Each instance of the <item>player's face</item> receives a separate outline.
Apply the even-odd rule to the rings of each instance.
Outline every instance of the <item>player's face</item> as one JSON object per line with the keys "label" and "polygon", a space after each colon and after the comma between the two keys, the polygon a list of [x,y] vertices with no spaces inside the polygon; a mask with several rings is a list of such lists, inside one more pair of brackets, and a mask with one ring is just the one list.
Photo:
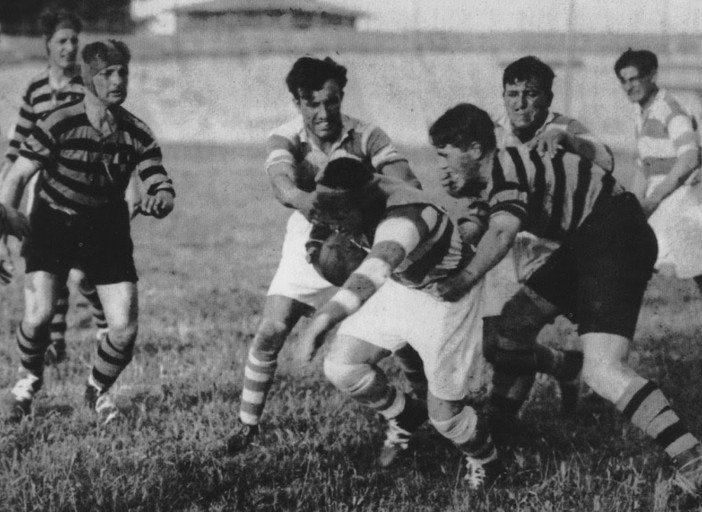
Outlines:
{"label": "player's face", "polygon": [[75,30],[68,28],[63,28],[56,31],[47,42],[47,49],[50,64],[60,69],[66,69],[75,65],[78,46],[78,34]]}
{"label": "player's face", "polygon": [[633,66],[629,66],[620,70],[618,77],[621,85],[630,102],[635,103],[644,104],[656,90],[655,77],[655,73],[651,73],[647,75],[641,75],[638,69]]}
{"label": "player's face", "polygon": [[547,116],[551,101],[550,93],[536,80],[531,79],[526,81],[517,82],[505,85],[503,96],[506,111],[515,134],[532,134],[544,124]]}
{"label": "player's face", "polygon": [[441,180],[442,186],[447,193],[453,197],[478,197],[488,184],[481,173],[480,150],[470,147],[465,150],[447,143],[445,146],[436,148],[440,161],[439,166],[443,174]]}
{"label": "player's face", "polygon": [[342,128],[341,107],[343,93],[335,80],[327,80],[321,89],[316,91],[311,91],[307,97],[301,97],[295,102],[302,115],[305,127],[308,133],[322,142],[333,142],[339,137]]}
{"label": "player's face", "polygon": [[119,105],[123,103],[127,97],[128,79],[129,72],[127,66],[118,64],[106,67],[93,76],[93,84],[98,98],[109,106]]}

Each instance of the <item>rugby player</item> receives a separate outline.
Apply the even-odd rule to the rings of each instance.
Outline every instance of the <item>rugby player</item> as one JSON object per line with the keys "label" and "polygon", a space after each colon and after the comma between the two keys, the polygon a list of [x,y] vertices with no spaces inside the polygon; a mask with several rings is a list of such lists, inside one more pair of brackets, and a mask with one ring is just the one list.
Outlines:
{"label": "rugby player", "polygon": [[108,391],[130,361],[137,333],[137,276],[134,264],[127,205],[124,199],[125,189],[133,173],[137,173],[148,195],[140,208],[145,213],[162,219],[173,209],[174,191],[172,183],[161,163],[161,151],[148,126],[121,106],[127,97],[130,51],[123,42],[111,40],[87,44],[82,51],[81,73],[85,87],[84,98],[66,103],[36,122],[0,189],[0,202],[12,212],[18,207],[25,186],[34,173],[40,172],[34,204],[30,214],[31,234],[24,242],[23,253],[26,263],[24,316],[16,332],[21,364],[19,379],[9,396],[9,417],[16,420],[29,413],[33,398],[42,386],[45,350],[50,342],[48,328],[53,312],[57,291],[64,282],[70,269],[78,265],[96,286],[109,327],[109,333],[100,340],[86,388],[85,400],[106,422],[119,412]]}
{"label": "rugby player", "polygon": [[656,268],[671,267],[679,278],[693,278],[702,292],[702,261],[699,256],[702,249],[702,215],[699,206],[700,189],[702,185],[699,174],[694,172],[700,167],[700,145],[693,119],[667,90],[659,88],[656,82],[658,65],[658,59],[652,51],[629,49],[618,58],[614,66],[615,72],[627,97],[636,107],[636,137],[639,171],[635,176],[634,192],[639,196],[642,206],[657,237],[659,245],[659,253]]}
{"label": "rugby player", "polygon": [[[49,112],[62,104],[82,98],[84,94],[80,68],[76,61],[79,43],[79,36],[82,30],[82,20],[70,11],[46,9],[41,13],[39,19],[44,37],[49,62],[47,68],[32,79],[26,89],[19,112],[18,120],[7,150],[0,175],[0,182],[17,158],[22,144],[31,133],[37,121]],[[47,350],[47,361],[59,362],[66,358],[66,343],[65,339],[69,292],[65,282],[57,295],[55,309],[50,328],[51,345]],[[88,300],[98,331],[98,338],[105,333],[107,328],[104,312],[95,288],[80,270],[74,269],[71,274],[71,279],[75,282],[82,295]],[[27,211],[31,211],[37,179],[37,174],[27,186]],[[11,260],[9,253],[1,257],[9,264]],[[11,271],[3,266],[2,271]],[[12,276],[8,272],[7,281]]]}
{"label": "rugby player", "polygon": [[637,374],[626,362],[644,292],[652,273],[657,251],[655,236],[636,197],[623,189],[610,172],[577,155],[559,151],[552,158],[521,147],[514,151],[496,151],[496,144],[484,135],[495,130],[491,120],[485,112],[471,104],[459,104],[442,115],[432,127],[432,139],[439,153],[473,190],[486,189],[490,207],[489,227],[479,243],[474,257],[460,274],[438,284],[437,291],[447,298],[480,284],[484,275],[502,259],[512,245],[518,232],[523,230],[560,244],[543,265],[534,271],[514,297],[507,301],[497,319],[492,339],[486,340],[485,349],[491,351],[496,379],[538,371],[539,353],[534,349],[538,332],[558,314],[570,314],[577,323],[584,354],[582,378],[596,393],[613,403],[629,420],[657,442],[673,460],[677,468],[676,482],[689,492],[697,492],[702,484],[702,450],[699,442],[684,426],[657,385]]}
{"label": "rugby player", "polygon": [[[316,272],[309,260],[314,254],[307,254],[306,245],[312,233],[311,216],[316,197],[315,186],[327,164],[336,158],[352,156],[361,160],[383,175],[394,177],[418,187],[419,183],[405,158],[396,149],[386,134],[376,126],[342,114],[341,109],[347,77],[347,69],[328,57],[323,60],[303,56],[295,62],[286,78],[286,82],[300,116],[274,130],[267,140],[268,155],[265,166],[276,198],[283,205],[294,210],[288,221],[280,263],[268,290],[262,318],[248,352],[239,412],[240,424],[227,443],[228,453],[237,453],[259,438],[259,423],[277,366],[277,357],[286,339],[299,319],[321,305],[337,290]],[[411,347],[404,347],[395,354],[417,395],[425,394],[426,384],[421,367],[421,361]]]}
{"label": "rugby player", "polygon": [[[494,122],[498,148],[514,151],[518,148],[535,149],[542,155],[553,156],[560,148],[580,155],[609,171],[613,170],[614,162],[611,150],[601,142],[579,121],[551,110],[555,74],[550,66],[534,56],[525,56],[509,64],[504,70],[502,82],[505,113]],[[492,329],[493,319],[507,300],[516,293],[521,285],[535,269],[543,263],[559,244],[555,242],[538,238],[526,232],[518,234],[514,247],[486,278],[490,297],[485,324],[486,329]],[[561,393],[561,411],[566,414],[574,412],[578,401],[579,382],[577,378],[582,362],[582,352],[572,350],[562,351],[538,344],[536,348],[541,354],[540,360],[546,365],[539,370],[556,376]],[[534,375],[523,375],[513,382],[511,388],[504,387],[512,380],[500,381],[491,389],[488,411],[493,433],[499,437],[499,431],[514,425],[514,418],[527,398],[534,380]],[[442,183],[449,194],[460,197],[463,193],[449,170],[444,177]]]}
{"label": "rugby player", "polygon": [[393,426],[394,436],[387,438],[385,448],[406,447],[411,433],[424,421],[407,395],[391,383],[378,365],[380,350],[393,351],[406,341],[418,352],[422,359],[428,383],[428,409],[431,422],[442,435],[454,443],[465,457],[467,484],[475,490],[489,484],[503,469],[485,423],[477,410],[465,403],[482,388],[482,283],[477,283],[469,292],[452,302],[443,300],[434,293],[435,285],[464,267],[472,255],[470,243],[476,243],[481,233],[479,225],[471,230],[463,228],[463,237],[470,230],[477,236],[464,241],[457,225],[422,192],[397,180],[375,175],[359,160],[340,158],[329,163],[317,185],[313,212],[318,221],[328,223],[350,233],[362,233],[372,244],[369,254],[328,302],[318,310],[300,337],[300,354],[310,362],[331,329],[340,324],[324,362],[324,374],[342,392],[380,414]]}

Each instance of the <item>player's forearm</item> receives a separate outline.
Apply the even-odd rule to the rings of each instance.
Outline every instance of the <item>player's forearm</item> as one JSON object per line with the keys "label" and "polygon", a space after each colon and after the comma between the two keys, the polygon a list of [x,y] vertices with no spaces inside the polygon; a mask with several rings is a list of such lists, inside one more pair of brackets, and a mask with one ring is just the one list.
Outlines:
{"label": "player's forearm", "polygon": [[14,208],[18,208],[27,182],[38,169],[38,165],[26,158],[20,157],[12,166],[7,173],[5,178],[0,186],[0,203]]}
{"label": "player's forearm", "polygon": [[344,318],[356,312],[371,296],[377,292],[390,276],[393,268],[384,258],[379,258],[371,253],[349,277],[340,290],[333,296],[328,305],[331,309],[329,313],[333,312],[337,314],[344,313]]}
{"label": "player's forearm", "polygon": [[609,147],[598,140],[590,134],[576,134],[568,133],[568,144],[572,152],[596,164],[606,170],[611,172],[614,168],[614,159],[612,151]]}
{"label": "player's forearm", "polygon": [[692,173],[699,165],[699,155],[697,151],[691,151],[685,153],[678,158],[673,166],[662,181],[660,182],[648,196],[659,201],[664,199],[685,183]]}
{"label": "player's forearm", "polygon": [[506,255],[514,243],[518,229],[508,229],[497,226],[491,226],[484,234],[477,246],[475,255],[463,271],[464,282],[472,286],[481,280],[487,272],[497,265]]}
{"label": "player's forearm", "polygon": [[311,193],[299,189],[291,178],[285,174],[275,174],[270,176],[270,180],[274,195],[279,202],[285,207],[295,209],[300,211],[307,216],[311,208]]}
{"label": "player's forearm", "polygon": [[408,162],[404,160],[399,160],[401,161],[392,162],[385,165],[381,168],[381,173],[386,176],[399,179],[416,188],[421,189],[421,183],[412,170]]}

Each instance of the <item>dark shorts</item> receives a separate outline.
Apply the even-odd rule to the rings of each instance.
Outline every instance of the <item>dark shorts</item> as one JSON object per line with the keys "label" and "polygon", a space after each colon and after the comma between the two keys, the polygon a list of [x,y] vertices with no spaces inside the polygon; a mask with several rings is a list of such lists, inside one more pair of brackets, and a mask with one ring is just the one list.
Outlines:
{"label": "dark shorts", "polygon": [[138,280],[133,258],[133,245],[130,234],[129,216],[126,204],[123,203],[97,209],[88,215],[70,215],[51,207],[44,201],[37,198],[30,216],[31,234],[25,241],[22,248],[22,253],[26,263],[26,273],[44,271],[56,275],[64,282],[72,268],[82,269],[93,284],[100,285],[127,282],[134,282]]}
{"label": "dark shorts", "polygon": [[579,324],[579,334],[599,332],[619,335],[632,339],[645,290],[652,274],[657,255],[657,244],[655,236],[647,221],[635,196],[629,193],[623,193],[609,199],[588,216],[576,232],[568,236],[542,267],[535,271],[525,284]]}

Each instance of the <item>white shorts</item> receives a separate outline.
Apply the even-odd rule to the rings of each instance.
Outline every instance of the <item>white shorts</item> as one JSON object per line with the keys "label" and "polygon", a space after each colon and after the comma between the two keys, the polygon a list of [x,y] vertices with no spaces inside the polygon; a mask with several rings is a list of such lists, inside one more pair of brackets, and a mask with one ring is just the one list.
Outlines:
{"label": "white shorts", "polygon": [[279,266],[270,284],[267,295],[279,295],[296,300],[317,309],[328,301],[338,289],[321,277],[306,259],[305,245],[309,238],[312,225],[300,212],[294,211],[288,221]]}
{"label": "white shorts", "polygon": [[485,392],[489,380],[482,352],[483,281],[479,283],[461,300],[453,303],[442,301],[425,292],[405,287],[389,279],[360,309],[340,324],[338,334],[357,338],[393,352],[407,342],[418,352],[423,362],[430,392],[436,397],[446,400],[460,400],[468,396],[474,396]]}
{"label": "white shorts", "polygon": [[[698,179],[681,186],[664,199],[648,220],[655,233],[658,243],[658,257],[655,267],[664,274],[674,275],[682,279],[691,278],[702,274],[702,183]],[[663,180],[665,176],[653,176],[649,181],[647,193],[651,193],[654,188]]]}

